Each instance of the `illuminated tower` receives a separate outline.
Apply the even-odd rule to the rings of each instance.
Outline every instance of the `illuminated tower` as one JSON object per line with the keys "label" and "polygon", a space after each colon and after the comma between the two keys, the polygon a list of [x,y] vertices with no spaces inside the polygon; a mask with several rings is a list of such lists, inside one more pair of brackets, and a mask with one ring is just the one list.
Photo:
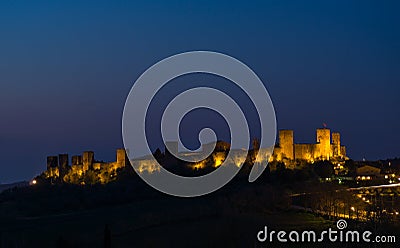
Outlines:
{"label": "illuminated tower", "polygon": [[117,149],[117,156],[116,160],[118,167],[125,167],[123,166],[127,165],[127,160],[128,162],[127,156],[125,150],[126,149]]}
{"label": "illuminated tower", "polygon": [[322,129],[317,129],[317,143],[319,147],[319,154],[318,154],[322,159],[326,159],[329,160],[331,156],[331,148],[330,133],[330,129],[324,128]]}
{"label": "illuminated tower", "polygon": [[85,151],[87,152],[83,152],[83,160],[82,158],[83,166],[83,170],[86,171],[90,169],[88,168],[92,168],[94,160],[94,152],[90,151]]}
{"label": "illuminated tower", "polygon": [[294,159],[294,139],[293,130],[280,130],[279,133],[279,144],[281,148],[282,154],[283,152],[283,157],[285,157],[292,160]]}
{"label": "illuminated tower", "polygon": [[333,152],[333,156],[338,157],[342,156],[341,155],[341,148],[340,137],[340,133],[334,132],[336,133],[332,133],[332,142]]}

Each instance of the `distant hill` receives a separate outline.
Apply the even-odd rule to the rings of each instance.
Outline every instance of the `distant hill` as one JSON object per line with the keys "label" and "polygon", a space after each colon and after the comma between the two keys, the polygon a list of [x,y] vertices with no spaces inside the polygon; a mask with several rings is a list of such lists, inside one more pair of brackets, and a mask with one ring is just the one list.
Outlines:
{"label": "distant hill", "polygon": [[22,187],[29,186],[29,182],[24,181],[20,181],[22,182],[18,182],[9,184],[0,184],[0,193],[5,190],[10,189],[8,188],[18,187]]}

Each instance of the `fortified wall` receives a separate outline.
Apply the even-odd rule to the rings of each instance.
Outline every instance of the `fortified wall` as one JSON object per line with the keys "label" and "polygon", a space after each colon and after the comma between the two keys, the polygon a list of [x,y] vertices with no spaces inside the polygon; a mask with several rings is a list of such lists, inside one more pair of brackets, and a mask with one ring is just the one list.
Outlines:
{"label": "fortified wall", "polygon": [[[90,151],[83,152],[83,155],[76,155],[71,157],[71,164],[69,164],[69,158],[68,154],[61,154],[57,156],[51,156],[47,157],[47,169],[44,173],[45,178],[62,182],[78,184],[83,184],[86,182],[95,182],[106,183],[113,180],[117,175],[119,169],[130,165],[125,149],[118,149],[116,153],[116,162],[101,162],[95,160],[94,152]],[[312,144],[300,144],[294,143],[294,134],[293,130],[279,130],[279,144],[275,146],[272,156],[270,152],[265,154],[255,163],[265,164],[269,161],[273,161],[284,162],[289,169],[296,165],[296,160],[303,160],[312,163],[319,160],[328,160],[336,164],[348,159],[346,156],[346,148],[341,145],[340,134],[336,132],[331,133],[329,128],[316,129],[316,143]],[[212,154],[211,161],[213,167],[218,167],[225,161],[227,152],[230,150],[230,144],[225,142],[219,141],[215,144],[206,144],[202,146],[202,151],[214,150]],[[139,173],[147,172],[152,173],[160,170],[157,162],[152,156],[148,157],[147,156],[133,161],[133,165]],[[174,153],[178,153],[178,142],[167,142],[164,160],[174,164],[173,156],[169,150]],[[239,150],[235,150],[235,155],[230,163],[240,167],[240,161],[245,161],[247,157],[247,151]],[[190,166],[194,169],[203,169],[206,165],[205,161],[201,161]],[[184,156],[192,156],[197,157],[197,153],[180,154]]]}
{"label": "fortified wall", "polygon": [[47,157],[47,169],[44,173],[46,178],[49,178],[61,181],[75,183],[79,180],[80,177],[84,176],[86,172],[91,171],[97,172],[98,178],[100,182],[105,183],[112,177],[116,175],[116,171],[121,168],[123,168],[129,164],[125,149],[118,149],[116,152],[116,162],[106,162],[96,161],[94,155],[94,151],[86,151],[81,155],[76,155],[71,157],[71,164],[69,164],[69,154],[60,154],[57,156],[51,156]]}

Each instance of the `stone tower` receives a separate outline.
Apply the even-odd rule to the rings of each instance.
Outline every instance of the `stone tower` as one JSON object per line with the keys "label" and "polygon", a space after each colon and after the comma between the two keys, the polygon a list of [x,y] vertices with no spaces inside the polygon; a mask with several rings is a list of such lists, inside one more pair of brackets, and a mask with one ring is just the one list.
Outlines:
{"label": "stone tower", "polygon": [[72,156],[71,160],[71,164],[74,165],[82,165],[82,156],[78,155],[74,155],[76,156]]}
{"label": "stone tower", "polygon": [[59,154],[58,158],[59,162],[59,165],[60,169],[63,168],[67,168],[69,165],[69,158],[68,154]]}
{"label": "stone tower", "polygon": [[49,169],[54,168],[58,167],[58,157],[56,156],[48,156],[47,159],[47,170],[51,170]]}
{"label": "stone tower", "polygon": [[83,170],[86,171],[93,167],[94,157],[94,152],[90,151],[85,151],[87,152],[83,152],[83,156],[82,160],[83,164]]}
{"label": "stone tower", "polygon": [[319,148],[319,152],[318,154],[322,159],[326,159],[329,160],[331,156],[331,146],[330,133],[330,129],[324,128],[322,129],[317,129],[317,143]]}
{"label": "stone tower", "polygon": [[128,161],[128,160],[125,149],[117,149],[117,155],[116,162],[118,166],[119,167],[123,167],[127,165]]}
{"label": "stone tower", "polygon": [[294,139],[293,130],[280,130],[279,133],[279,144],[281,148],[282,154],[283,152],[283,157],[285,157],[292,160],[294,159]]}
{"label": "stone tower", "polygon": [[59,154],[58,158],[59,164],[58,163],[60,176],[61,178],[67,173],[68,169],[69,163],[69,158],[68,154]]}
{"label": "stone tower", "polygon": [[341,155],[341,148],[340,137],[340,133],[334,132],[332,134],[332,142],[333,152],[333,156],[338,157],[342,156]]}

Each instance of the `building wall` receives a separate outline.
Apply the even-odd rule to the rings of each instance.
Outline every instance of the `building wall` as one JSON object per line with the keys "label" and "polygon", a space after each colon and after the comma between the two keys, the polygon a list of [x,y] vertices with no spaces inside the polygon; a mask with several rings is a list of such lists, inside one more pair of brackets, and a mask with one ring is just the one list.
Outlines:
{"label": "building wall", "polygon": [[47,170],[51,170],[49,169],[52,168],[58,167],[58,157],[56,156],[48,156],[47,159]]}
{"label": "building wall", "polygon": [[69,165],[69,158],[68,154],[59,154],[59,167],[63,169],[67,168]]}
{"label": "building wall", "polygon": [[59,166],[59,173],[61,178],[63,178],[66,173],[68,172],[69,168],[69,158],[68,154],[59,154],[58,159],[59,163],[58,168]]}
{"label": "building wall", "polygon": [[278,146],[277,145],[274,149],[272,157],[272,161],[282,161],[283,157],[282,159],[282,149]]}
{"label": "building wall", "polygon": [[295,155],[295,159],[312,160],[314,160],[314,154],[315,146],[317,145],[311,144],[296,144],[294,145]]}
{"label": "building wall", "polygon": [[72,156],[71,160],[71,164],[74,165],[82,165],[83,161],[82,163],[82,156],[78,155],[74,155],[76,156]]}
{"label": "building wall", "polygon": [[317,129],[317,144],[319,144],[318,148],[315,153],[314,155],[316,158],[327,159],[329,160],[332,155],[331,148],[331,143],[330,130],[326,128],[322,128],[324,129]]}
{"label": "building wall", "polygon": [[332,134],[332,148],[333,156],[341,156],[341,148],[340,137],[340,133],[334,132]]}
{"label": "building wall", "polygon": [[127,155],[125,151],[125,149],[119,149],[117,150],[116,159],[116,163],[118,167],[123,167],[127,165],[128,164],[128,160]]}
{"label": "building wall", "polygon": [[285,158],[285,157],[288,159],[293,160],[295,156],[294,155],[294,139],[293,130],[280,130],[279,133],[279,142],[281,149],[282,157]]}
{"label": "building wall", "polygon": [[90,151],[86,151],[85,153],[84,151],[82,158],[83,156],[82,160],[83,164],[83,170],[86,171],[90,169],[91,168],[92,168],[94,160],[94,152]]}
{"label": "building wall", "polygon": [[292,130],[283,130],[279,131],[279,146],[275,147],[274,152],[272,159],[278,161],[284,161],[285,158],[290,160],[299,159],[311,161],[319,160],[323,160],[340,159],[346,158],[346,149],[343,145],[341,147],[340,134],[336,132],[332,132],[332,140],[331,137],[331,133],[329,129],[325,128],[321,129],[316,129],[316,144],[294,144],[294,136]]}
{"label": "building wall", "polygon": [[100,170],[103,165],[104,167],[105,163],[96,162],[92,164],[94,165],[91,167],[95,170]]}
{"label": "building wall", "polygon": [[346,147],[345,146],[341,146],[340,152],[341,150],[341,156],[343,157],[347,157]]}
{"label": "building wall", "polygon": [[118,149],[116,153],[116,162],[95,162],[94,156],[94,152],[90,151],[83,152],[83,155],[78,155],[72,156],[71,161],[71,167],[69,164],[68,154],[61,154],[58,156],[51,156],[47,157],[47,169],[44,173],[47,178],[55,179],[71,183],[78,183],[87,172],[92,170],[96,172],[100,183],[105,183],[110,181],[114,178],[116,171],[120,168],[124,167],[129,164],[128,158],[124,149]]}

